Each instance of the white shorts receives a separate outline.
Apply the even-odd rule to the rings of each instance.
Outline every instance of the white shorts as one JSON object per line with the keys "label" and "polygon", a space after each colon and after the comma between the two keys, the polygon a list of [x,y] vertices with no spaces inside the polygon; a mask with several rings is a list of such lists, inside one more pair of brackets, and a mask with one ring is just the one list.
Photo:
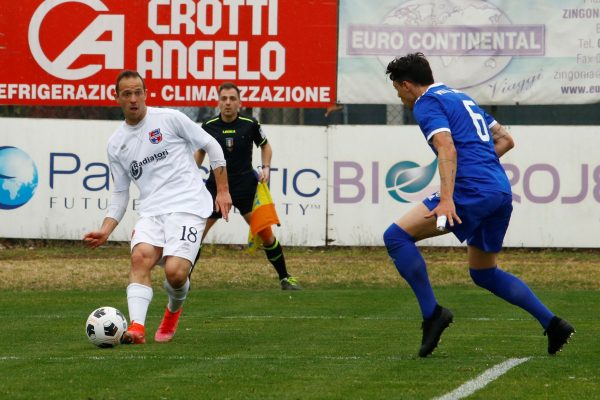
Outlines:
{"label": "white shorts", "polygon": [[148,217],[143,217],[138,220],[132,233],[131,242],[131,250],[139,243],[147,243],[163,249],[162,258],[158,264],[163,265],[164,258],[167,256],[177,256],[188,260],[194,265],[201,243],[202,234],[205,228],[207,219],[193,214],[185,213],[173,213],[163,215]]}

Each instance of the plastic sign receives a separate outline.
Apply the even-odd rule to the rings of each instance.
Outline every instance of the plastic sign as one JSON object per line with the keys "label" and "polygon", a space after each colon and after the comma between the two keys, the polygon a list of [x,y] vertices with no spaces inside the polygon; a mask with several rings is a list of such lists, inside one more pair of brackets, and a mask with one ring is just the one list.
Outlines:
{"label": "plastic sign", "polygon": [[114,105],[114,82],[118,72],[124,69],[135,69],[145,77],[149,93],[148,104],[155,105],[188,106],[214,104],[218,97],[217,88],[223,81],[232,81],[240,86],[242,100],[246,106],[277,107],[326,107],[335,101],[337,45],[337,1],[268,0],[34,0],[4,3],[0,22],[0,104],[65,105]]}

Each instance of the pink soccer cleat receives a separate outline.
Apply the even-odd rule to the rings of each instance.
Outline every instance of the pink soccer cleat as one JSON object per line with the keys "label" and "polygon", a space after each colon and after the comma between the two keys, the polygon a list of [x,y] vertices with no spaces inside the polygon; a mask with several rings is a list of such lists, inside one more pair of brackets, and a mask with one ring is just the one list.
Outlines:
{"label": "pink soccer cleat", "polygon": [[145,329],[144,325],[132,321],[127,330],[123,335],[121,339],[121,344],[146,344],[145,337]]}
{"label": "pink soccer cleat", "polygon": [[167,307],[164,315],[160,325],[155,335],[155,342],[170,342],[172,339],[177,329],[178,321],[182,311],[182,307],[176,312],[171,312]]}

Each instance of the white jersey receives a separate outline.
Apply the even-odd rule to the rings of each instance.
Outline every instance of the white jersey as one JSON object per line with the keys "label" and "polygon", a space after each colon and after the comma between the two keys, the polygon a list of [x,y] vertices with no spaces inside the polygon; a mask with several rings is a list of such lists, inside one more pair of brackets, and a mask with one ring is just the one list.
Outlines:
{"label": "white jersey", "polygon": [[213,212],[213,199],[205,187],[200,171],[195,162],[193,154],[196,150],[203,148],[214,138],[178,110],[148,107],[146,116],[135,126],[122,123],[109,139],[107,152],[114,183],[113,191],[128,191],[132,180],[138,188],[140,193],[138,208],[138,212],[141,217],[155,216],[177,212],[185,212],[206,218]]}

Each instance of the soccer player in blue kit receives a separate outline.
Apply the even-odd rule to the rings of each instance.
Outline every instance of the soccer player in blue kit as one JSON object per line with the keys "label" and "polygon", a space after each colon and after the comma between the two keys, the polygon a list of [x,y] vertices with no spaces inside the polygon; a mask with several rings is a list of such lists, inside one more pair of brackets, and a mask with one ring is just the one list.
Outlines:
{"label": "soccer player in blue kit", "polygon": [[450,310],[439,305],[431,287],[424,259],[415,245],[417,241],[451,232],[462,242],[466,240],[470,274],[474,283],[501,298],[524,309],[538,320],[548,338],[548,352],[555,355],[576,331],[567,321],[558,317],[543,304],[523,281],[497,267],[497,260],[512,213],[512,195],[510,183],[498,159],[515,146],[512,137],[504,127],[482,109],[466,94],[440,83],[435,83],[430,65],[422,53],[415,53],[394,59],[388,65],[386,71],[405,107],[411,109],[427,142],[437,156],[441,191],[430,196],[388,227],[383,236],[387,250],[401,276],[407,281],[417,298],[423,318],[422,329],[422,342],[418,355],[425,358],[434,351],[444,330],[454,321]]}

